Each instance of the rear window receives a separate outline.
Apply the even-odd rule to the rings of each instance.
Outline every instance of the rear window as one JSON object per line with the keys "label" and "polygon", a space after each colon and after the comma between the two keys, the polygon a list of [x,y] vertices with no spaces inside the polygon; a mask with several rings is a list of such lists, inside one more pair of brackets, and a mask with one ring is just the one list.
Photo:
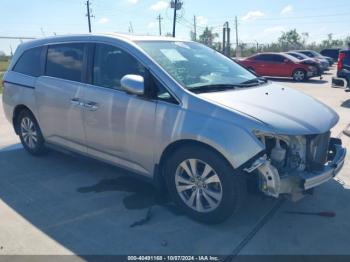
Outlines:
{"label": "rear window", "polygon": [[41,61],[42,47],[35,47],[37,48],[30,49],[24,52],[17,62],[13,69],[13,71],[24,74],[30,76],[37,77],[41,75]]}
{"label": "rear window", "polygon": [[83,64],[84,50],[85,44],[79,43],[75,43],[71,44],[62,44],[51,46],[48,48],[46,68],[46,75],[78,82],[82,80]]}

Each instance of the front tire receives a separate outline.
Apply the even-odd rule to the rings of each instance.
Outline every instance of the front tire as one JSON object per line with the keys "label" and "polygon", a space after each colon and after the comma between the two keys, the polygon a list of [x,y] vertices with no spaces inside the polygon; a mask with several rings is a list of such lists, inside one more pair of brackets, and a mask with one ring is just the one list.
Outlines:
{"label": "front tire", "polygon": [[18,133],[22,144],[26,151],[33,155],[41,155],[46,151],[44,137],[43,139],[42,133],[38,124],[35,118],[32,113],[28,110],[22,110],[19,114],[17,119],[17,123]]}
{"label": "front tire", "polygon": [[293,77],[294,81],[299,82],[303,82],[307,80],[307,76],[306,71],[301,69],[298,69],[293,72]]}
{"label": "front tire", "polygon": [[222,222],[231,216],[241,205],[245,197],[246,191],[246,182],[242,175],[235,171],[231,166],[221,155],[214,151],[205,147],[199,146],[191,146],[175,151],[172,156],[168,159],[166,167],[166,181],[169,192],[173,200],[187,215],[196,220],[201,222],[213,224]]}

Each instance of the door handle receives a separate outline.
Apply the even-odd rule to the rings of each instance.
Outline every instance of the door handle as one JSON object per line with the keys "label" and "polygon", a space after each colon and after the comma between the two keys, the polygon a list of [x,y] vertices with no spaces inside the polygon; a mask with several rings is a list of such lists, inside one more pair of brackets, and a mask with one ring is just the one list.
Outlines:
{"label": "door handle", "polygon": [[89,110],[92,111],[96,111],[99,107],[98,103],[90,101],[85,103],[84,102],[84,107]]}
{"label": "door handle", "polygon": [[72,98],[71,100],[71,104],[75,106],[83,106],[83,102],[78,98]]}

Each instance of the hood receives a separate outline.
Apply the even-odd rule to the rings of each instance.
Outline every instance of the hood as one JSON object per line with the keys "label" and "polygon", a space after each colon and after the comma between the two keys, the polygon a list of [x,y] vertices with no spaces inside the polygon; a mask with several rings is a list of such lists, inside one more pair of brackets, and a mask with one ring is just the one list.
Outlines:
{"label": "hood", "polygon": [[339,120],[337,113],[327,106],[311,97],[293,89],[274,83],[270,83],[265,85],[257,87],[232,90],[222,92],[204,93],[198,95],[205,99],[230,110],[237,111],[259,120],[273,128],[277,134],[292,135],[320,134],[329,131]]}

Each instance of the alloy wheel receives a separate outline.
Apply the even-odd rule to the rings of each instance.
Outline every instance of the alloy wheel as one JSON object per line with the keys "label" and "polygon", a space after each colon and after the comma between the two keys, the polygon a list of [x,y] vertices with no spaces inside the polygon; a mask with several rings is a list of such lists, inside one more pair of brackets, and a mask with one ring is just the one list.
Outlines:
{"label": "alloy wheel", "polygon": [[186,159],[178,165],[175,176],[176,189],[179,195],[186,205],[198,212],[209,212],[217,208],[221,202],[223,194],[222,185],[219,176],[211,166],[202,160],[194,159]]}
{"label": "alloy wheel", "polygon": [[294,78],[296,81],[300,81],[304,80],[305,76],[305,73],[302,71],[299,70],[294,73]]}
{"label": "alloy wheel", "polygon": [[38,141],[38,135],[34,122],[28,117],[24,117],[21,121],[21,133],[23,140],[27,146],[31,149],[35,149],[37,145]]}

